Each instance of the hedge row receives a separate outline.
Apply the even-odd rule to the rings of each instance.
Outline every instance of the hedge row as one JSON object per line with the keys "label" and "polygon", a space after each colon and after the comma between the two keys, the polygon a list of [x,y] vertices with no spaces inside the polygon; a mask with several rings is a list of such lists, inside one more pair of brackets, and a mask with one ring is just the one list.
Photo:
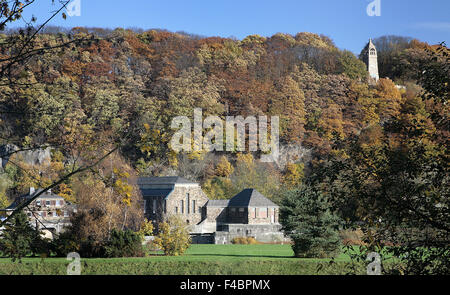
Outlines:
{"label": "hedge row", "polygon": [[[81,262],[81,274],[93,274],[102,275],[106,274],[139,275],[304,275],[327,274],[346,274],[350,268],[346,262],[336,262],[332,265],[311,261],[294,260],[272,261],[245,260],[239,261],[152,261],[147,259],[139,260],[91,260],[87,259]],[[0,263],[0,274],[9,274],[28,275],[32,274],[41,275],[65,275],[66,273],[68,262],[60,261],[52,261],[52,259],[45,259],[22,263],[4,262]],[[360,266],[357,271],[363,275],[365,270],[364,266]]]}

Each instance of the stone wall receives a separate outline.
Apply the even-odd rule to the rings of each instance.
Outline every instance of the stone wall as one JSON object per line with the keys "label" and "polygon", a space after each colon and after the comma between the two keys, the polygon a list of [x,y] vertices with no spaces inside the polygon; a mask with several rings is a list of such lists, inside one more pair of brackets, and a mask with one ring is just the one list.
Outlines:
{"label": "stone wall", "polygon": [[[198,185],[193,185],[179,186],[175,185],[173,192],[169,196],[166,202],[166,215],[171,215],[176,214],[180,216],[187,222],[190,224],[196,224],[203,220],[205,213],[203,208],[204,208],[208,200],[207,196]],[[187,202],[187,194],[189,194],[189,207],[188,209]],[[193,201],[195,201],[195,208],[193,208]],[[184,208],[181,208],[182,204]]]}
{"label": "stone wall", "polygon": [[208,222],[215,222],[222,223],[226,222],[227,218],[227,208],[223,207],[216,207],[208,206],[210,207],[206,207],[206,217]]}
{"label": "stone wall", "polygon": [[281,231],[281,224],[227,224],[221,226],[221,231],[217,231],[215,234],[215,244],[230,244],[234,238],[243,237],[254,237],[257,241],[269,243],[272,242],[282,242],[287,240],[284,235]]}
{"label": "stone wall", "polygon": [[247,224],[248,222],[249,211],[247,207],[231,207],[227,208],[228,213],[227,216],[227,223],[232,223]]}
{"label": "stone wall", "polygon": [[251,224],[269,224],[278,223],[278,221],[279,209],[274,207],[250,207],[248,213],[248,223]]}
{"label": "stone wall", "polygon": [[195,234],[191,235],[192,240],[192,244],[214,244],[215,239],[214,238],[214,234]]}

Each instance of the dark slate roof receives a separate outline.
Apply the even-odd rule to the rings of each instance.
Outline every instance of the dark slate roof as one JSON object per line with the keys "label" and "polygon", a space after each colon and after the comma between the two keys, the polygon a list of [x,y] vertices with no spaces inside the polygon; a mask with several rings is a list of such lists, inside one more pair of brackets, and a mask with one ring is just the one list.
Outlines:
{"label": "dark slate roof", "polygon": [[229,200],[228,206],[231,207],[278,207],[278,206],[260,193],[254,189],[245,189],[239,193]]}
{"label": "dark slate roof", "polygon": [[226,199],[227,200],[209,200],[206,205],[208,207],[227,207],[230,200]]}
{"label": "dark slate roof", "polygon": [[174,189],[141,189],[142,195],[144,198],[147,197],[162,197],[166,198],[173,190]]}
{"label": "dark slate roof", "polygon": [[163,185],[172,184],[170,185],[179,184],[195,184],[195,182],[193,182],[187,179],[177,176],[166,176],[162,177],[140,177],[138,180],[138,184],[153,184]]}

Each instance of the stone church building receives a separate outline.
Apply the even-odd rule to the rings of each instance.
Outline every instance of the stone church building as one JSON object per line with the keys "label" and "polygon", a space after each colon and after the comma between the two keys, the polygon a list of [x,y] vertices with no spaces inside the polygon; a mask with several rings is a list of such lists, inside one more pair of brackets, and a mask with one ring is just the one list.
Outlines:
{"label": "stone church building", "polygon": [[177,176],[168,177],[142,177],[138,179],[138,184],[141,190],[144,201],[144,210],[146,218],[158,222],[164,220],[168,215],[176,214],[182,217],[190,227],[190,231],[194,243],[230,243],[233,238],[242,237],[253,237],[260,242],[277,242],[285,239],[278,221],[279,207],[254,189],[245,189],[229,200],[210,200],[202,190],[199,184]]}

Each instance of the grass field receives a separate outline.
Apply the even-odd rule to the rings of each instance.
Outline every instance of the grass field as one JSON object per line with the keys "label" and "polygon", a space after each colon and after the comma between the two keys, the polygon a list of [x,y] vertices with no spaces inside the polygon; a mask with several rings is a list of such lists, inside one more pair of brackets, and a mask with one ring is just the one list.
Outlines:
{"label": "grass field", "polygon": [[[155,275],[234,275],[266,275],[315,274],[345,274],[348,270],[347,264],[350,258],[343,254],[335,259],[335,263],[329,266],[329,259],[306,259],[294,258],[290,245],[192,245],[185,255],[176,257],[164,256],[154,256],[135,258],[101,258],[81,259],[81,274],[132,274]],[[7,258],[0,258],[0,274],[66,274],[68,262],[65,258],[24,258],[21,263],[13,262]],[[361,274],[364,269],[361,267]]]}

